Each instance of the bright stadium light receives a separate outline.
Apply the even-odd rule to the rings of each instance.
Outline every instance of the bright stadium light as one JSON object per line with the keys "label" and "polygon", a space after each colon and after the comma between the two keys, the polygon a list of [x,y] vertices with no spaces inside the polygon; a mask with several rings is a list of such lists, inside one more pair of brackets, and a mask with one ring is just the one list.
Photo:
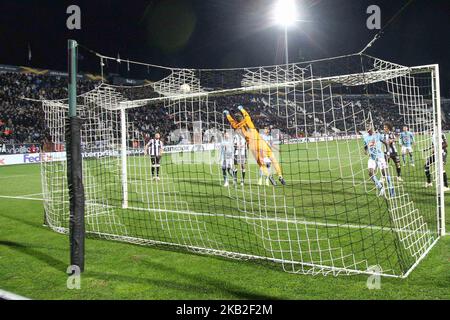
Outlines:
{"label": "bright stadium light", "polygon": [[292,26],[298,19],[298,15],[295,0],[278,0],[274,7],[273,16],[275,23],[284,27],[285,47],[285,54],[286,64],[290,63],[289,62],[288,47],[288,27]]}
{"label": "bright stadium light", "polygon": [[287,27],[293,25],[297,20],[297,10],[295,2],[295,0],[278,0],[275,6],[274,11],[274,18],[276,23],[283,26]]}

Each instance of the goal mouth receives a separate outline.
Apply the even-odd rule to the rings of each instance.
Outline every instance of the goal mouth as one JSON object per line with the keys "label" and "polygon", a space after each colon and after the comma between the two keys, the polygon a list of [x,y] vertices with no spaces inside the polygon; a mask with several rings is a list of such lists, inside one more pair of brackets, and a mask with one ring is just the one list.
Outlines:
{"label": "goal mouth", "polygon": [[[115,86],[104,83],[94,90],[78,97],[78,117],[82,119],[81,131],[86,234],[136,244],[178,248],[198,253],[247,260],[255,260],[280,265],[284,271],[299,274],[347,275],[366,274],[405,278],[428,253],[440,237],[443,228],[442,173],[441,145],[440,110],[437,65],[407,67],[360,54],[308,62],[277,66],[234,69],[206,70],[165,68],[165,75],[157,81],[136,87]],[[67,164],[63,149],[66,140],[64,131],[68,110],[64,101],[42,101],[46,125],[52,145],[52,160],[41,163],[46,221],[57,232],[68,232],[69,198],[67,188]],[[400,132],[392,132],[394,140],[404,139],[401,133],[405,125],[414,137],[414,144],[394,142],[396,158],[391,149],[381,150],[389,132],[383,132],[384,121],[391,121]],[[235,118],[236,113],[242,114],[245,131]],[[161,132],[163,146],[155,142],[154,135]],[[433,187],[423,188],[429,177]],[[367,134],[367,127],[374,128],[375,134]]]}

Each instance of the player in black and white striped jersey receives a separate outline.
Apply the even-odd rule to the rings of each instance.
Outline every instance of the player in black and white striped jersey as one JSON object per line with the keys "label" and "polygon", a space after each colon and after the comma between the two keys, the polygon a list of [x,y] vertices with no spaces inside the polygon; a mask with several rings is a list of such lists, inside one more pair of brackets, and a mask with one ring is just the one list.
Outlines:
{"label": "player in black and white striped jersey", "polygon": [[389,160],[392,160],[394,162],[397,172],[397,177],[398,181],[403,181],[401,174],[401,163],[399,155],[397,149],[396,144],[397,140],[394,131],[393,133],[394,128],[392,122],[386,121],[383,126],[384,131],[383,138],[383,142],[385,146],[385,153],[386,163],[389,163]]}
{"label": "player in black and white striped jersey", "polygon": [[[445,193],[446,192],[450,191],[449,185],[448,183],[447,174],[445,168],[447,161],[447,149],[449,144],[448,143],[445,134],[442,134],[442,151],[443,173],[443,179],[444,185],[443,189]],[[427,158],[426,163],[424,168],[427,180],[425,187],[428,188],[433,186],[432,181],[431,171],[431,167],[436,161],[436,157],[434,149],[434,141],[431,146],[428,150],[432,150],[432,152],[431,156]],[[435,139],[433,134],[433,136],[433,142]]]}
{"label": "player in black and white striped jersey", "polygon": [[[149,155],[151,159],[152,166],[151,170],[153,179],[158,180],[160,180],[159,176],[162,156],[163,155],[164,145],[160,138],[160,134],[156,133],[154,138],[149,140],[148,142],[145,146],[144,151],[145,155]],[[155,172],[156,170],[156,174],[155,176]]]}

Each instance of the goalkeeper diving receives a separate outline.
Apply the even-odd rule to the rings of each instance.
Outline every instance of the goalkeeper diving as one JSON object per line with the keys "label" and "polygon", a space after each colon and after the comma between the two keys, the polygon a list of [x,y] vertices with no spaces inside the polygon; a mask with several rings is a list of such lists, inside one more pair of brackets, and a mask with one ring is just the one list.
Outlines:
{"label": "goalkeeper diving", "polygon": [[270,160],[278,176],[279,181],[283,185],[287,185],[282,175],[282,170],[280,165],[268,143],[262,138],[255,126],[248,112],[241,106],[238,107],[240,113],[235,114],[233,118],[228,110],[223,111],[227,119],[230,123],[233,129],[234,129],[242,134],[247,142],[249,149],[253,155],[263,175],[275,186],[277,183],[273,178],[266,164]]}

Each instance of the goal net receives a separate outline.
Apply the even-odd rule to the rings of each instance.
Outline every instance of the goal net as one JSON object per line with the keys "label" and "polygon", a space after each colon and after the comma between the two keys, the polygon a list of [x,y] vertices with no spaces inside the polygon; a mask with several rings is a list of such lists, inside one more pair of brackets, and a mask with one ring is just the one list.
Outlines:
{"label": "goal net", "polygon": [[[387,276],[406,277],[435,244],[444,229],[442,198],[444,179],[437,66],[407,67],[364,55],[351,56],[310,62],[276,66],[221,70],[161,69],[162,79],[139,87],[123,87],[104,84],[78,97],[78,116],[84,120],[81,127],[86,234],[93,236],[138,244],[180,248],[198,253],[247,260],[255,260],[281,266],[287,272],[306,274],[381,274]],[[68,109],[66,101],[43,101],[49,145],[43,156],[42,174],[46,222],[56,232],[67,233],[69,221],[66,156],[63,152]],[[161,135],[160,143],[152,140],[157,132]]]}

